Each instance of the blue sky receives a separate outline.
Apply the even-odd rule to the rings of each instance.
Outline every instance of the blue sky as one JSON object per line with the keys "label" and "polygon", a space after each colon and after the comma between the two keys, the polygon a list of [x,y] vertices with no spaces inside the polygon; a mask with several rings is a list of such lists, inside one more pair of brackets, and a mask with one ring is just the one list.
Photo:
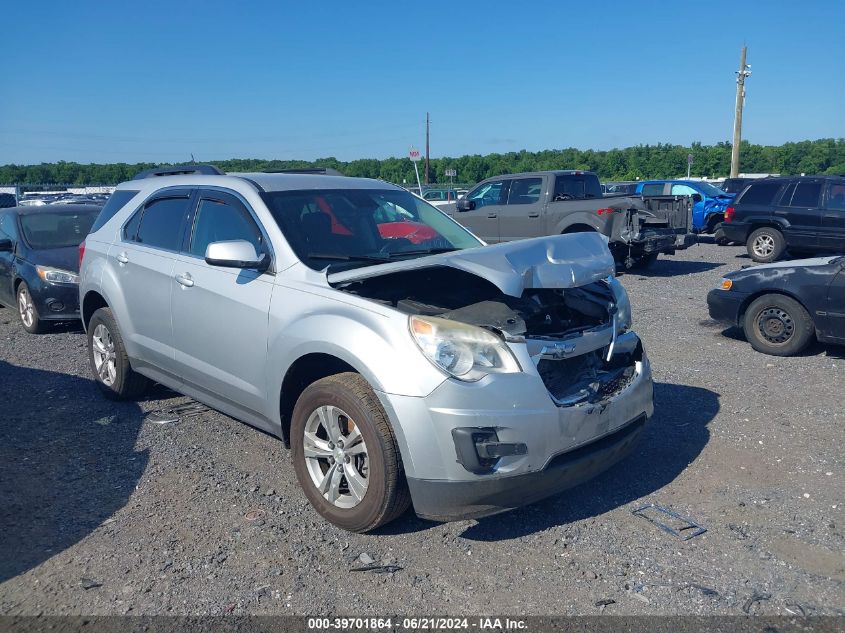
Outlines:
{"label": "blue sky", "polygon": [[545,2],[332,2],[80,2],[13,2],[4,8],[0,102],[0,163],[182,161],[194,154],[199,161],[241,157],[292,159],[385,157],[405,155],[409,145],[423,146],[425,111],[432,113],[432,156],[570,147],[605,149],[645,143],[713,143],[731,139],[738,51],[746,43],[753,74],[748,83],[743,138],[762,144],[845,135],[845,2]]}

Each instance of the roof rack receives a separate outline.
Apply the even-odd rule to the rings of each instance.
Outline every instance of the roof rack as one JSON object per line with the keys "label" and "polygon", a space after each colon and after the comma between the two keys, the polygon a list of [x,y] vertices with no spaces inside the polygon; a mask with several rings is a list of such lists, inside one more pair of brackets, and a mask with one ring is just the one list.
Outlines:
{"label": "roof rack", "polygon": [[262,173],[275,173],[298,174],[327,175],[341,176],[345,175],[333,168],[327,167],[315,167],[311,168],[295,168],[272,170],[266,170]]}
{"label": "roof rack", "polygon": [[214,165],[175,165],[167,167],[160,167],[144,170],[135,175],[133,180],[137,180],[161,176],[198,174],[201,175],[226,175]]}

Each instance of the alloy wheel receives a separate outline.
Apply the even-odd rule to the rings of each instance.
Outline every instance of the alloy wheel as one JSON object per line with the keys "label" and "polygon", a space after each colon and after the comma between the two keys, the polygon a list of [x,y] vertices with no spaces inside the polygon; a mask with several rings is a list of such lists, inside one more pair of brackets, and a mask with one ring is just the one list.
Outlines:
{"label": "alloy wheel", "polygon": [[761,258],[767,258],[775,251],[775,243],[774,238],[770,235],[763,234],[756,237],[752,246],[754,253]]}
{"label": "alloy wheel", "polygon": [[95,369],[100,380],[107,386],[111,386],[115,383],[116,377],[116,355],[114,342],[108,329],[104,324],[100,323],[95,327],[92,337],[92,351]]}
{"label": "alloy wheel", "polygon": [[31,296],[29,294],[26,288],[21,288],[18,294],[18,298],[19,310],[22,322],[28,328],[32,327],[35,320],[34,311],[34,307]]}
{"label": "alloy wheel", "polygon": [[356,507],[363,499],[369,485],[369,460],[366,445],[357,424],[339,407],[324,405],[313,411],[305,424],[303,447],[307,470],[314,485],[323,497],[336,507],[346,509]]}

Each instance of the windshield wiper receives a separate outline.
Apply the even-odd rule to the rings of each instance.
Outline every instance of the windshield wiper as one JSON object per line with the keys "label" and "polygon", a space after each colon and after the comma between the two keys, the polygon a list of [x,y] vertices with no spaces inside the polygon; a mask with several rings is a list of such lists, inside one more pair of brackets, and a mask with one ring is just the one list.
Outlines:
{"label": "windshield wiper", "polygon": [[409,250],[397,251],[388,253],[389,257],[409,255],[430,255],[456,251],[456,250],[460,250],[454,247],[440,247],[438,248],[427,249]]}
{"label": "windshield wiper", "polygon": [[330,253],[314,253],[310,252],[305,255],[310,259],[317,259],[333,261],[370,261],[382,263],[389,262],[390,258],[387,256],[359,255],[349,255]]}

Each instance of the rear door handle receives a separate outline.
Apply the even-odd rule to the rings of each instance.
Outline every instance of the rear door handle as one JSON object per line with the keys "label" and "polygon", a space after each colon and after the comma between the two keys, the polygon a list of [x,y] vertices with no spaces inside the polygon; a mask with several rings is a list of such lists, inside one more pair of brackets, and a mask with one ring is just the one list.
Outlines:
{"label": "rear door handle", "polygon": [[530,218],[537,218],[541,215],[540,214],[539,212],[532,212],[534,213],[529,213],[528,216]]}
{"label": "rear door handle", "polygon": [[191,287],[195,284],[190,274],[188,272],[183,274],[179,274],[175,276],[176,281],[184,287]]}
{"label": "rear door handle", "polygon": [[121,264],[125,264],[129,261],[128,257],[125,252],[120,252],[116,257],[117,261]]}
{"label": "rear door handle", "polygon": [[493,219],[497,218],[497,214],[495,213],[488,213],[487,218],[492,219]]}

